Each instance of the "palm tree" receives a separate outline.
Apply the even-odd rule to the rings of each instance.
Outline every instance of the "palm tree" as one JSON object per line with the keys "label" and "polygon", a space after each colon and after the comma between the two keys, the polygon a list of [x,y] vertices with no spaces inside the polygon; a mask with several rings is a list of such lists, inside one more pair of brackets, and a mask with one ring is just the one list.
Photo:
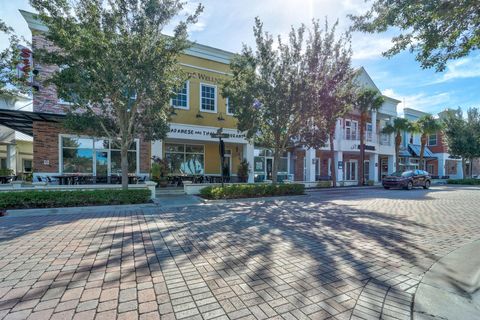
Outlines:
{"label": "palm tree", "polygon": [[407,132],[411,132],[413,129],[412,123],[408,119],[404,118],[396,118],[393,120],[393,124],[388,124],[382,129],[382,133],[387,134],[395,134],[395,147],[396,167],[396,171],[400,171],[399,154],[402,141],[402,133],[403,131]]}
{"label": "palm tree", "polygon": [[440,121],[429,114],[422,116],[422,117],[416,121],[415,126],[421,135],[420,163],[420,167],[425,171],[425,164],[423,163],[424,157],[425,147],[427,143],[429,135],[435,134],[440,131],[443,127]]}
{"label": "palm tree", "polygon": [[355,108],[359,111],[361,115],[360,120],[360,163],[359,170],[360,174],[359,185],[364,185],[365,181],[364,176],[365,148],[365,129],[368,116],[371,112],[376,111],[383,105],[384,99],[376,90],[370,89],[365,89],[360,91],[358,95],[354,104]]}

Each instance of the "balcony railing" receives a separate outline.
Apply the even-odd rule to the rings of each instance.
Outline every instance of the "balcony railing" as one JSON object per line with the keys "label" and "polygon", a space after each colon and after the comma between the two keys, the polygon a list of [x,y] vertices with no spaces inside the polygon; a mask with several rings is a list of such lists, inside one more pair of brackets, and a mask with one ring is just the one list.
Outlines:
{"label": "balcony railing", "polygon": [[[360,141],[360,133],[358,132],[346,132],[345,130],[344,135],[344,140],[355,141]],[[365,131],[365,141],[367,142],[371,142],[375,143],[376,141],[377,140],[375,135],[371,131],[367,131],[366,133]]]}

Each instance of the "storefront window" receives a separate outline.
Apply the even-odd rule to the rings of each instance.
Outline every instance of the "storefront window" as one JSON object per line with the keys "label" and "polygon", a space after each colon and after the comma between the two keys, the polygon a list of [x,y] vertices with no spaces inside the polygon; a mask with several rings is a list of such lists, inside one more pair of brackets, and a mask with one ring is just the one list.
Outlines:
{"label": "storefront window", "polygon": [[63,151],[62,149],[63,161],[63,173],[93,173],[93,139],[80,138],[76,137],[63,137],[62,141]]}
{"label": "storefront window", "polygon": [[182,174],[195,175],[204,174],[204,145],[195,145],[173,144],[165,144],[165,157],[169,164],[171,174]]}
{"label": "storefront window", "polygon": [[[121,161],[120,144],[118,140],[111,141],[107,139],[84,138],[68,136],[69,137],[62,137],[62,173],[78,173],[93,174],[98,176],[102,176],[112,174],[121,174]],[[137,173],[137,140],[129,146],[128,155],[128,163],[129,173]]]}

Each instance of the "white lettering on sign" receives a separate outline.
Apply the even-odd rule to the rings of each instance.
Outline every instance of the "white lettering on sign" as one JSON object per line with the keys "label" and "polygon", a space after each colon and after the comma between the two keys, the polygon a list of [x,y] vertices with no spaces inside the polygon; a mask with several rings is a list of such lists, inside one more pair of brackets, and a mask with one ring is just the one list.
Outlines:
{"label": "white lettering on sign", "polygon": [[[168,134],[168,138],[178,138],[198,140],[209,141],[218,141],[218,138],[214,138],[211,136],[218,133],[218,128],[208,127],[194,126],[178,124],[170,124],[170,130]],[[246,136],[245,134],[235,129],[223,129],[222,133],[228,136],[224,138],[226,142],[247,143]]]}

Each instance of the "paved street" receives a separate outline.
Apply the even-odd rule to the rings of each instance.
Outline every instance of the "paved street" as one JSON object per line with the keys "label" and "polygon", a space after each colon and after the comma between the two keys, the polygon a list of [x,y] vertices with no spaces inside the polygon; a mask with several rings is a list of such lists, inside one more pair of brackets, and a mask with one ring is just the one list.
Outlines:
{"label": "paved street", "polygon": [[94,209],[87,213],[29,217],[0,217],[0,319],[214,319],[327,319],[410,319],[412,299],[422,275],[433,263],[453,250],[480,237],[480,187],[440,187],[428,190],[419,189],[410,191],[374,189],[318,192],[286,200],[218,203],[180,208],[147,208],[134,211],[98,212]]}

